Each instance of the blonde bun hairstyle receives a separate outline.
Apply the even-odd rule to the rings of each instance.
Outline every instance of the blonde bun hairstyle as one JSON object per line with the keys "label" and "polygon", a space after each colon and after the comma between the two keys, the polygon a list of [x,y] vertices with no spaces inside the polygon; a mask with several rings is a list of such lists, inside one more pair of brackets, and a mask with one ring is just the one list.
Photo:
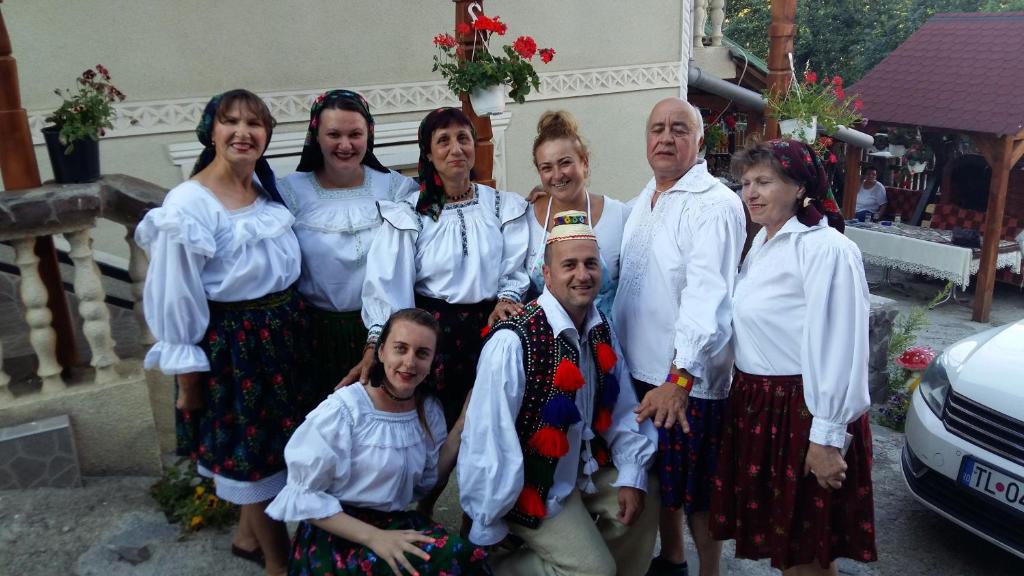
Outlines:
{"label": "blonde bun hairstyle", "polygon": [[535,165],[537,165],[536,154],[539,147],[546,142],[561,139],[567,139],[571,141],[577,154],[589,167],[589,150],[579,134],[578,124],[575,118],[568,111],[559,110],[555,111],[547,111],[539,118],[537,126],[537,134],[533,146],[533,153]]}

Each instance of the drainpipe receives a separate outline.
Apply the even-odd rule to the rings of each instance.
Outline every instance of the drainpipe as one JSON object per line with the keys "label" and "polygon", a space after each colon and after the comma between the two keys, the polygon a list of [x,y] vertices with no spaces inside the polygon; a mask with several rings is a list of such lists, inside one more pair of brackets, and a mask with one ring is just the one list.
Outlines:
{"label": "drainpipe", "polygon": [[[733,101],[741,106],[758,111],[763,111],[765,107],[765,100],[761,94],[721,79],[701,70],[699,67],[691,65],[688,74],[689,86],[702,90]],[[840,127],[832,137],[837,140],[862,148],[870,148],[874,141],[873,137],[860,131],[844,127]]]}

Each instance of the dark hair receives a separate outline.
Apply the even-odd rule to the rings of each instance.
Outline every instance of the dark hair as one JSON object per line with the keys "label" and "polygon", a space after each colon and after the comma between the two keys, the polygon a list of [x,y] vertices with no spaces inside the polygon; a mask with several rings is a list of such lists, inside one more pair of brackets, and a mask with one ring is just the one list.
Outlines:
{"label": "dark hair", "polygon": [[[468,116],[459,109],[451,107],[444,107],[432,111],[422,120],[418,130],[419,157],[418,162],[418,177],[420,185],[420,193],[415,209],[421,214],[429,215],[436,221],[441,213],[445,200],[443,185],[435,167],[428,157],[430,153],[433,133],[437,130],[453,126],[468,127],[475,143],[478,138],[474,127]],[[476,180],[476,173],[471,167],[470,174],[470,180]]]}
{"label": "dark hair", "polygon": [[321,115],[327,110],[337,110],[354,112],[362,116],[366,124],[366,147],[360,164],[382,173],[390,173],[389,169],[381,163],[374,153],[374,140],[375,122],[369,110],[369,104],[363,96],[355,92],[340,89],[326,92],[318,97],[311,106],[306,138],[296,171],[301,172],[312,172],[324,167],[324,158],[318,139]]}
{"label": "dark hair", "polygon": [[222,94],[215,115],[216,121],[223,123],[226,119],[227,113],[237,104],[247,109],[259,118],[267,132],[267,143],[269,144],[276,122],[265,102],[259,96],[248,90],[242,89],[234,89]]}
{"label": "dark hair", "polygon": [[753,168],[760,166],[768,167],[771,171],[789,185],[801,186],[804,185],[790,176],[784,169],[779,160],[772,152],[769,146],[765,142],[753,141],[745,148],[734,153],[730,161],[730,171],[737,180],[741,180],[744,173]]}
{"label": "dark hair", "polygon": [[862,170],[862,174],[865,174],[872,171],[878,174],[878,170],[875,166],[869,165]]}
{"label": "dark hair", "polygon": [[537,126],[537,133],[533,145],[533,155],[535,166],[537,165],[536,156],[538,148],[546,142],[562,139],[567,139],[572,142],[576,152],[585,162],[589,163],[589,149],[580,136],[576,119],[567,111],[561,110],[557,111],[547,111],[539,118]]}
{"label": "dark hair", "polygon": [[406,308],[392,314],[385,323],[378,338],[375,348],[375,361],[371,369],[369,377],[371,386],[379,388],[386,379],[386,375],[383,364],[380,360],[380,354],[390,335],[393,325],[399,321],[405,321],[431,329],[434,333],[436,339],[435,343],[434,358],[432,362],[430,372],[423,381],[417,386],[415,394],[415,402],[417,414],[422,425],[428,436],[432,438],[431,432],[427,423],[423,407],[427,395],[433,393],[436,389],[435,380],[435,371],[438,361],[438,351],[441,336],[439,324],[432,314],[421,309],[415,308]]}

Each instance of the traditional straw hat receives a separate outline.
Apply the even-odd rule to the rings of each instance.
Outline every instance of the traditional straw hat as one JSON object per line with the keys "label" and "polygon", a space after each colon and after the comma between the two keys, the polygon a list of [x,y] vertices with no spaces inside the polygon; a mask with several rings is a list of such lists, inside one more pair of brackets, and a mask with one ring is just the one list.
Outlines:
{"label": "traditional straw hat", "polygon": [[580,211],[565,211],[557,213],[554,217],[554,225],[547,238],[546,244],[568,240],[587,240],[596,241],[596,237],[591,227],[588,222],[587,213]]}

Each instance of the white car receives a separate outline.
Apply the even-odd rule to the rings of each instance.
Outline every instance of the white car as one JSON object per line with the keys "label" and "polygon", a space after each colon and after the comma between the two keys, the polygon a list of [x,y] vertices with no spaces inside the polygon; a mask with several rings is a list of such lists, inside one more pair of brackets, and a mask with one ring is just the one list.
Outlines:
{"label": "white car", "polygon": [[917,391],[913,394],[906,424],[906,440],[902,455],[903,475],[911,491],[925,505],[968,530],[1024,559],[1024,319],[1012,324],[984,331],[953,344],[932,362],[924,373]]}

